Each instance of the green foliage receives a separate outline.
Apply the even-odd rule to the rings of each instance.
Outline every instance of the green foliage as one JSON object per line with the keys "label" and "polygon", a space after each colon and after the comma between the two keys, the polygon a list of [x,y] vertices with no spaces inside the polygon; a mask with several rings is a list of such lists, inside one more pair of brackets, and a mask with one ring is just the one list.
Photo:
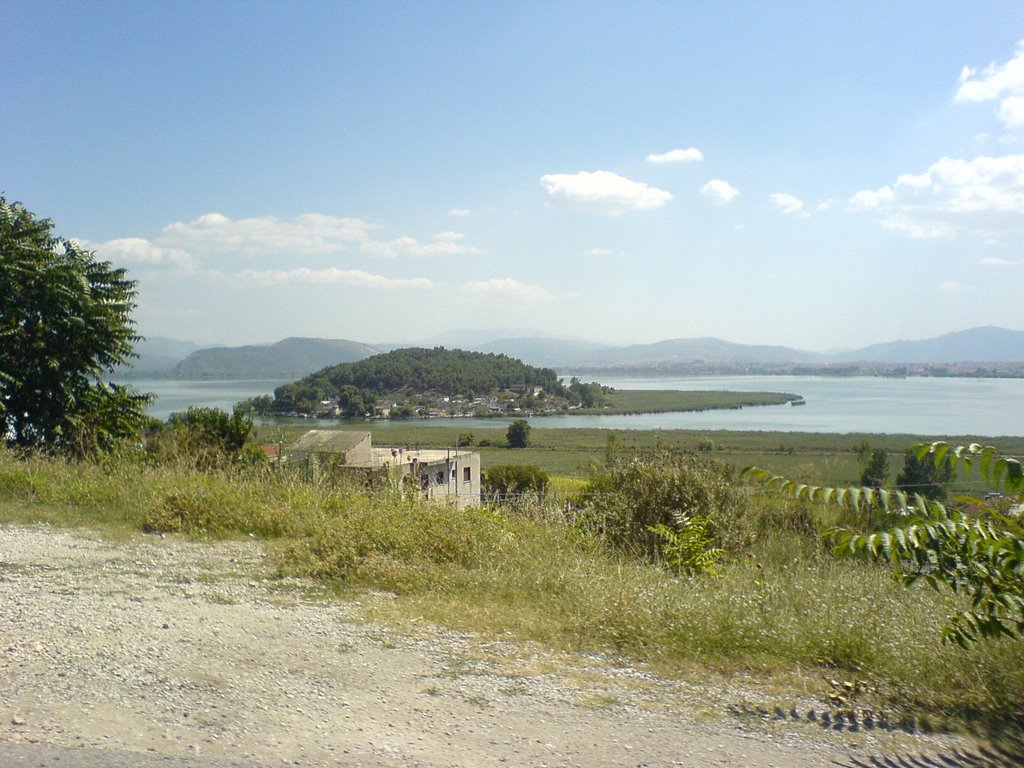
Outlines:
{"label": "green foliage", "polygon": [[941,462],[937,464],[927,456],[920,456],[913,448],[907,448],[904,454],[904,466],[896,479],[896,487],[900,490],[910,494],[918,494],[926,498],[936,500],[944,500],[947,494],[946,487],[953,475],[953,466],[948,462]]}
{"label": "green foliage", "polygon": [[[746,472],[770,486],[777,486],[795,496],[857,507],[866,503],[887,507],[894,502],[913,514],[906,523],[881,532],[856,533],[842,527],[829,532],[837,554],[866,556],[896,566],[905,585],[923,581],[937,591],[948,590],[966,600],[966,607],[956,612],[943,629],[943,640],[966,647],[977,640],[1001,637],[1024,639],[1024,531],[1019,522],[976,500],[965,510],[953,509],[915,493],[912,506],[908,510],[908,495],[901,491],[890,493],[875,488],[849,489],[813,488],[788,482],[756,468]],[[968,474],[977,467],[983,480],[1018,498],[1024,488],[1020,461],[1000,455],[994,447],[975,444],[953,447],[943,441],[916,446],[917,459],[929,458],[940,473],[951,472],[961,465]]]}
{"label": "green foliage", "polygon": [[881,488],[885,486],[889,472],[888,463],[888,454],[886,450],[881,448],[873,448],[865,441],[855,449],[860,462],[860,485],[864,487]]}
{"label": "green foliage", "polygon": [[38,219],[21,205],[0,195],[0,433],[8,445],[80,456],[113,448],[119,441],[136,436],[147,420],[143,409],[150,398],[104,380],[105,376],[136,356],[132,345],[138,341],[130,315],[135,306],[136,282],[127,279],[125,269],[116,269],[76,243],[53,234],[51,220]]}
{"label": "green foliage", "polygon": [[274,410],[274,401],[272,396],[268,395],[262,395],[254,398],[243,400],[237,405],[244,410],[253,412],[260,416],[269,416],[273,414]]}
{"label": "green foliage", "polygon": [[574,376],[571,380],[569,388],[583,408],[589,408],[599,407],[604,401],[608,390],[596,382],[584,383]]}
{"label": "green foliage", "polygon": [[230,415],[221,409],[204,407],[190,407],[185,414],[173,413],[168,421],[167,425],[155,427],[147,436],[147,450],[150,456],[160,461],[181,460],[200,468],[213,468],[227,466],[237,462],[243,457],[246,443],[252,432],[253,424],[251,417],[243,404],[238,404]]}
{"label": "green foliage", "polygon": [[660,539],[660,551],[665,563],[673,572],[685,575],[693,575],[699,573],[715,573],[717,563],[724,553],[722,548],[714,546],[714,538],[711,532],[711,522],[708,517],[700,516],[688,517],[675,513],[672,527],[661,522],[649,529]]}
{"label": "green foliage", "polygon": [[565,390],[552,369],[531,367],[509,356],[439,348],[416,348],[399,349],[352,363],[346,363],[321,370],[296,382],[279,387],[275,392],[278,409],[313,408],[324,398],[338,398],[347,385],[363,393],[364,399],[404,392],[435,392],[442,395],[468,397],[472,394],[506,390],[513,386],[543,386],[546,391],[565,394]]}
{"label": "green foliage", "polygon": [[512,465],[507,464],[492,466],[484,471],[482,481],[484,496],[505,499],[512,496],[518,496],[528,492],[543,494],[549,483],[549,478],[548,474],[535,465]]}
{"label": "green foliage", "polygon": [[614,464],[609,470],[595,474],[578,499],[584,510],[580,515],[580,522],[619,549],[654,559],[669,559],[664,549],[665,542],[673,546],[673,536],[681,536],[688,544],[696,537],[709,546],[717,538],[719,524],[738,513],[743,501],[733,485],[731,469],[720,463],[679,454],[663,453],[634,458]]}
{"label": "green foliage", "polygon": [[509,448],[528,448],[531,427],[527,421],[523,419],[512,420],[507,430],[506,435],[507,444]]}

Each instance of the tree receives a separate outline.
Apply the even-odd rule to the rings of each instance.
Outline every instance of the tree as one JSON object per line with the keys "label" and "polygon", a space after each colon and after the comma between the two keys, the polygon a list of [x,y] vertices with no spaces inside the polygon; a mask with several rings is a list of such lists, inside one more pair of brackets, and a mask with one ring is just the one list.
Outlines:
{"label": "tree", "polygon": [[860,461],[861,472],[860,477],[860,484],[865,487],[880,488],[884,487],[889,473],[887,452],[880,448],[872,449],[866,441],[854,449]]}
{"label": "tree", "polygon": [[126,271],[115,267],[73,242],[54,234],[50,219],[38,219],[21,204],[0,196],[0,434],[8,445],[78,455],[108,449],[124,438],[136,436],[148,419],[143,410],[151,397],[105,381],[104,377],[136,357],[133,346],[141,338],[135,334],[131,313],[135,307],[136,283],[126,278]]}
{"label": "tree", "polygon": [[927,457],[919,457],[914,449],[909,448],[905,451],[904,460],[904,467],[897,476],[896,485],[898,490],[911,494],[918,494],[928,499],[937,500],[944,500],[947,494],[945,486],[952,477],[952,467],[947,461],[938,465]]}
{"label": "tree", "polygon": [[508,447],[513,448],[527,448],[529,440],[529,435],[531,427],[527,421],[523,419],[518,419],[511,422],[507,431],[506,436]]}

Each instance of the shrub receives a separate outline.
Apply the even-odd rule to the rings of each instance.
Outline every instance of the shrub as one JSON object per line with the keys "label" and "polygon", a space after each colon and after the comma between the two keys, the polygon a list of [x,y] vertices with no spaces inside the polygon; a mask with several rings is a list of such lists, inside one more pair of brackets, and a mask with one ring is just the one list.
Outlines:
{"label": "shrub", "polygon": [[700,532],[700,539],[710,546],[719,539],[720,522],[737,515],[744,506],[744,499],[732,484],[732,470],[724,463],[668,453],[635,458],[615,464],[609,471],[595,475],[584,490],[579,500],[584,509],[579,518],[582,524],[620,549],[656,559],[667,557],[665,545],[676,546],[672,537],[692,538],[693,532]]}
{"label": "shrub", "polygon": [[527,492],[534,492],[542,495],[549,483],[549,475],[536,465],[496,465],[484,471],[482,480],[484,495],[505,499],[511,496],[517,496]]}

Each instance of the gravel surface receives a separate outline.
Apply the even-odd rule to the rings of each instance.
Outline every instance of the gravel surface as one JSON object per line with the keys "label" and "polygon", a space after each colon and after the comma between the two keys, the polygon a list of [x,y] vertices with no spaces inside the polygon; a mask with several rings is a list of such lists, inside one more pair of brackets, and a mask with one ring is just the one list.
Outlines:
{"label": "gravel surface", "polygon": [[172,537],[142,537],[112,542],[92,533],[33,527],[0,527],[0,765],[15,768],[43,766],[126,766],[184,768],[207,766],[783,766],[858,765],[882,754],[935,752],[971,748],[951,737],[913,735],[876,729],[823,727],[805,716],[814,702],[801,702],[793,713],[735,715],[760,699],[739,680],[701,685],[661,679],[606,658],[553,652],[529,644],[490,641],[415,623],[390,629],[362,620],[362,602],[394,598],[372,593],[344,603],[308,581],[273,579],[258,541],[198,543]]}

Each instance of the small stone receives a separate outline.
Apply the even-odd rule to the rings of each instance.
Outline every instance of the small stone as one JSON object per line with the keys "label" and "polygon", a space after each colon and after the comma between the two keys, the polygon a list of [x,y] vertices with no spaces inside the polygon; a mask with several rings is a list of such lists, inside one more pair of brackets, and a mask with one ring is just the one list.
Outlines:
{"label": "small stone", "polygon": [[26,724],[26,720],[18,715],[13,715],[11,719],[12,725],[18,726],[22,726]]}

